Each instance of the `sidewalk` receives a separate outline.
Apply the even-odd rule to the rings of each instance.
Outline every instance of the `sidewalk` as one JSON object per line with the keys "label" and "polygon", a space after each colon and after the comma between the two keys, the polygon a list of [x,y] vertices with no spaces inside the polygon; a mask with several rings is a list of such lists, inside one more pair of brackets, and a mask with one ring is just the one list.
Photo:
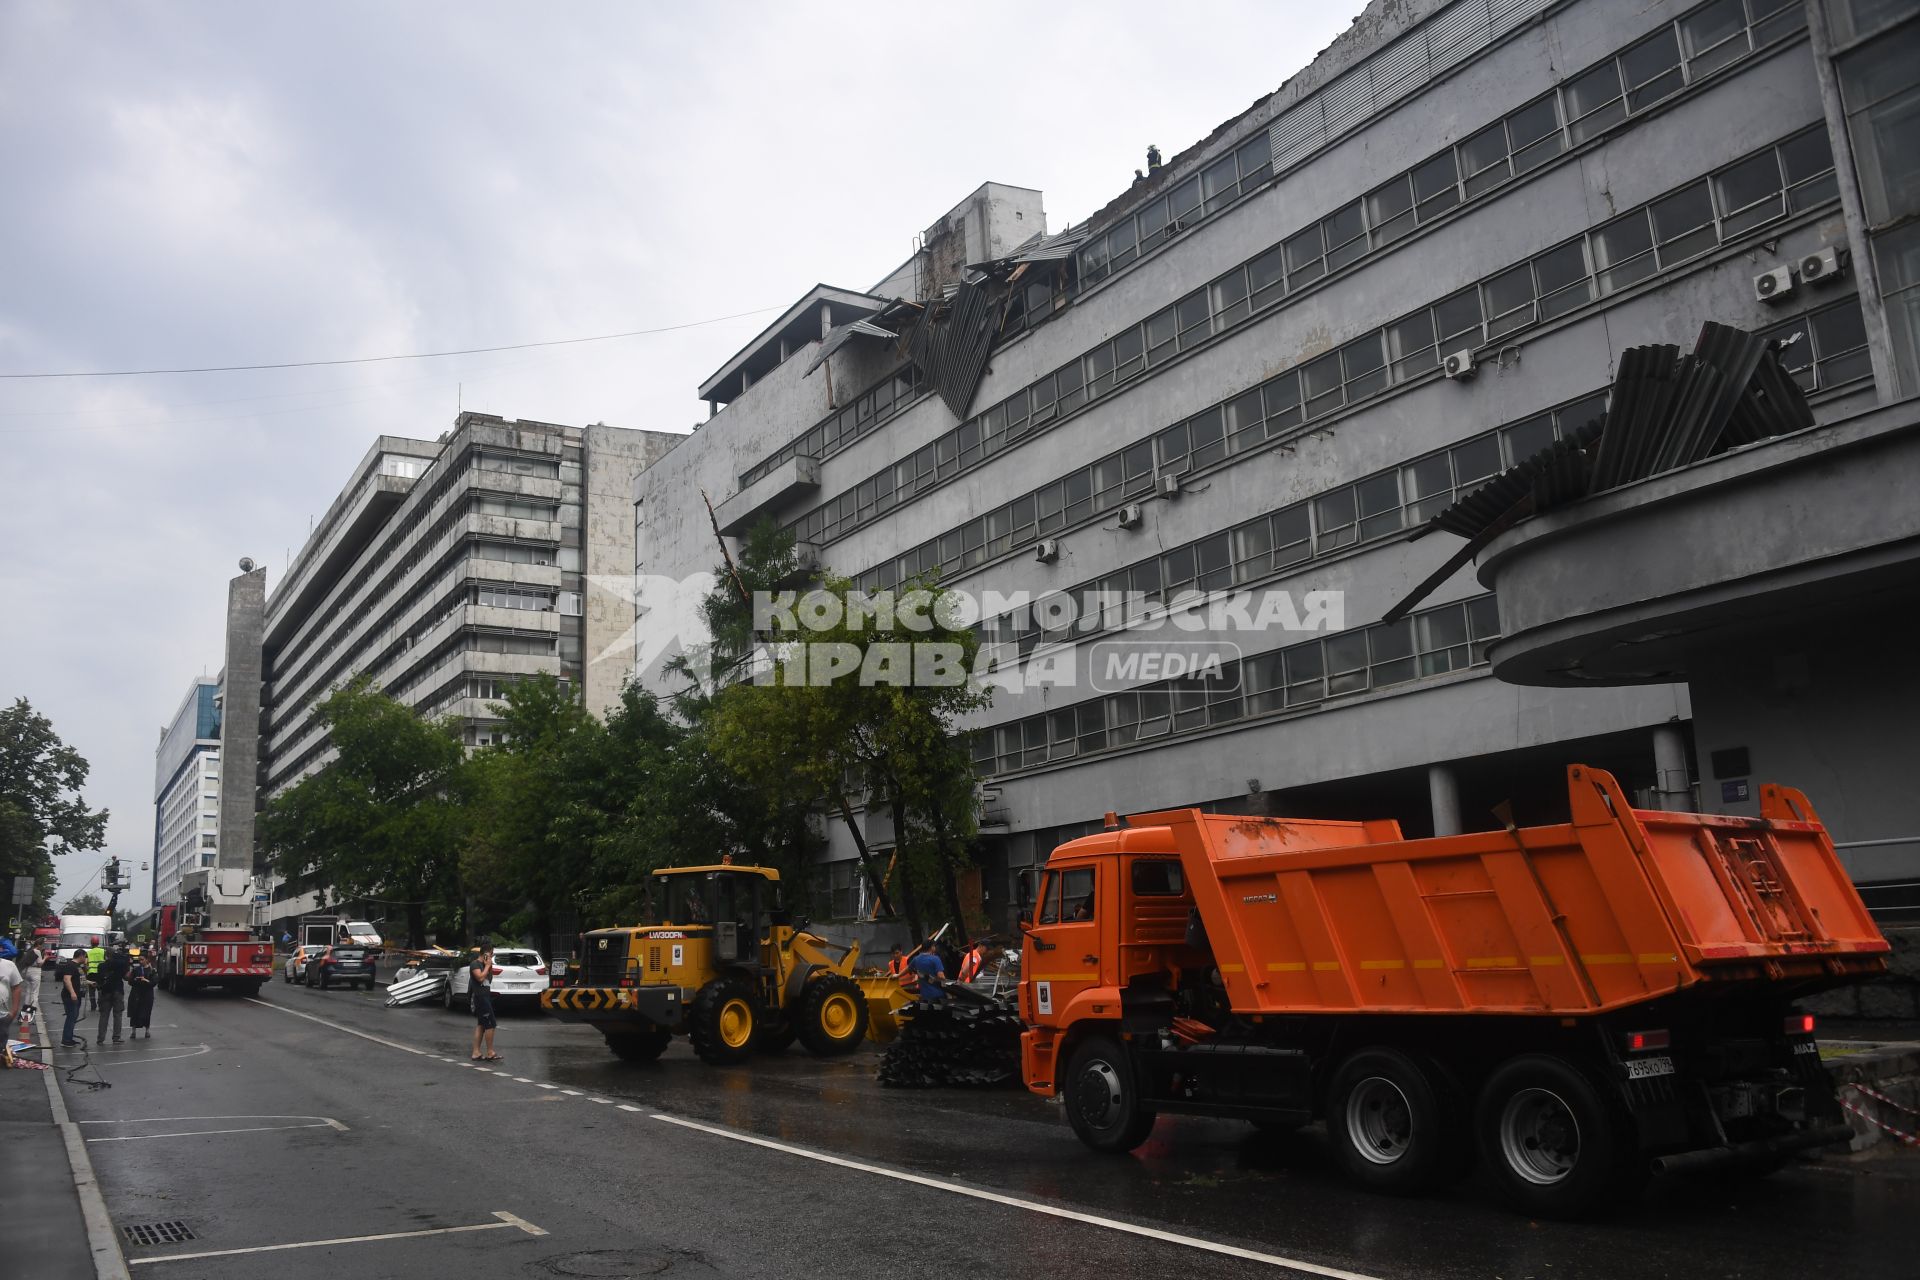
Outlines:
{"label": "sidewalk", "polygon": [[[123,1280],[128,1274],[76,1126],[69,1122],[55,1071],[0,1068],[0,1185],[6,1188],[8,1239],[3,1249],[7,1274]],[[27,1060],[56,1062],[40,1022],[29,1037],[44,1046]]]}

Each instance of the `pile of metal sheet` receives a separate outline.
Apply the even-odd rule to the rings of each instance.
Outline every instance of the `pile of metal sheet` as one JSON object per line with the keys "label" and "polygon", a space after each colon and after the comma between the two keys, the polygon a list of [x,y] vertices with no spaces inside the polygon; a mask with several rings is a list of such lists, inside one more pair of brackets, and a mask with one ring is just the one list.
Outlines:
{"label": "pile of metal sheet", "polygon": [[451,968],[430,968],[415,966],[398,970],[389,985],[385,1005],[391,1007],[441,999],[451,973]]}
{"label": "pile of metal sheet", "polygon": [[957,983],[945,984],[949,997],[938,1001],[916,1001],[896,1011],[900,1034],[884,1049],[877,1077],[884,1086],[912,1088],[953,1087],[997,1087],[1020,1081],[1020,1036],[1024,1026],[1010,1001],[993,998]]}
{"label": "pile of metal sheet", "polygon": [[927,306],[908,338],[910,356],[927,377],[931,385],[957,417],[966,419],[1000,325],[1002,308],[993,295],[1004,290],[991,290],[985,281],[960,283],[950,297]]}
{"label": "pile of metal sheet", "polygon": [[1780,343],[1731,326],[1707,321],[1689,355],[1669,344],[1629,348],[1622,354],[1606,412],[1466,494],[1409,535],[1413,540],[1440,530],[1468,539],[1467,545],[1384,616],[1389,623],[1405,615],[1491,541],[1520,520],[1647,477],[1691,465],[1717,453],[1813,426],[1813,415],[1800,388],[1779,362]]}

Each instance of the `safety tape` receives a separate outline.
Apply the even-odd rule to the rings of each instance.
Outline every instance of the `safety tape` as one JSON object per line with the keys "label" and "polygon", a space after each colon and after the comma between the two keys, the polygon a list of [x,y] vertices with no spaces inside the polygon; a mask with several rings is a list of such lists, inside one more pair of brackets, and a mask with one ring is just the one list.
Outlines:
{"label": "safety tape", "polygon": [[1869,1087],[1858,1083],[1850,1083],[1846,1086],[1904,1114],[1920,1117],[1920,1110],[1897,1101],[1892,1098]]}
{"label": "safety tape", "polygon": [[1879,1119],[1842,1096],[1838,1099],[1843,1109],[1881,1130],[1896,1140],[1907,1146],[1920,1147],[1920,1136],[1909,1134]]}

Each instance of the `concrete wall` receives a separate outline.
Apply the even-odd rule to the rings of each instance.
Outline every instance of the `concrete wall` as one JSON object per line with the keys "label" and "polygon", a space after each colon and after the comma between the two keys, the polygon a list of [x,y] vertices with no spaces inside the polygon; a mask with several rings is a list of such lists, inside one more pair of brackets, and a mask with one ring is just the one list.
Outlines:
{"label": "concrete wall", "polygon": [[685,438],[671,433],[629,430],[594,424],[582,430],[585,467],[583,490],[583,695],[585,708],[601,717],[619,701],[621,689],[632,674],[632,655],[625,641],[634,624],[632,592],[622,589],[631,582],[635,559],[632,491],[639,476]]}
{"label": "concrete wall", "polygon": [[220,817],[217,867],[224,873],[236,871],[251,873],[254,863],[254,832],[261,710],[262,656],[266,593],[266,571],[261,567],[230,580],[225,641],[226,664],[221,679],[222,707]]}

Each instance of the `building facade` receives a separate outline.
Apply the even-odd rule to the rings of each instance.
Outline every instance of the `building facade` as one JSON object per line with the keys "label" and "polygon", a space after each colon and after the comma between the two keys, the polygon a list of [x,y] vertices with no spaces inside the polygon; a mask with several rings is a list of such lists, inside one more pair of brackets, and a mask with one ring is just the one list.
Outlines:
{"label": "building facade", "polygon": [[221,718],[216,677],[196,677],[168,725],[162,727],[155,755],[155,827],[149,900],[154,903],[178,901],[183,875],[196,868],[214,865],[218,857],[221,803],[220,742]]}
{"label": "building facade", "polygon": [[[634,486],[639,569],[686,576],[712,564],[712,533],[689,493],[725,494],[720,523],[734,537],[762,518],[791,529],[810,561],[877,589],[928,573],[987,602],[983,636],[1013,679],[968,726],[983,787],[980,858],[989,916],[1005,921],[1023,870],[1112,811],[1199,805],[1226,812],[1399,819],[1412,836],[1492,825],[1492,806],[1511,799],[1522,822],[1553,817],[1570,761],[1608,768],[1651,802],[1689,803],[1697,777],[1685,684],[1571,689],[1503,684],[1488,666],[1502,611],[1469,571],[1455,574],[1403,622],[1378,621],[1454,549],[1406,535],[1469,489],[1599,413],[1624,347],[1691,341],[1707,319],[1794,339],[1786,358],[1825,423],[1899,395],[1916,350],[1897,194],[1875,207],[1845,157],[1847,129],[1909,157],[1912,77],[1890,87],[1876,43],[1838,44],[1801,1],[1412,0],[1370,5],[1348,32],[1272,96],[1136,181],[1086,223],[1047,239],[1037,193],[988,186],[930,229],[918,258],[868,291],[840,291],[817,347],[768,333],[728,364],[758,372],[701,389],[717,412]],[[954,394],[952,345],[916,345],[896,298],[957,314],[975,287],[994,304],[985,371]],[[1109,655],[1162,642],[1175,614],[1227,658],[1222,680],[1158,679]],[[1308,627],[1243,626],[1231,601],[1286,596]],[[842,833],[833,829],[825,884],[853,915],[862,897]],[[1851,6],[1886,10],[1859,39],[1910,43],[1909,4]],[[995,610],[986,593],[1075,602]],[[1339,627],[1319,630],[1312,601],[1339,600]],[[891,839],[878,813],[867,818],[873,845]]]}
{"label": "building facade", "polygon": [[[457,718],[468,746],[487,745],[499,730],[494,706],[514,681],[547,672],[569,683],[596,714],[615,703],[633,666],[626,647],[633,620],[630,589],[634,553],[630,495],[637,477],[680,437],[599,425],[576,427],[464,412],[450,432],[433,441],[381,436],[362,460],[267,602],[262,652],[265,687],[261,713],[259,795],[261,803],[326,766],[334,754],[315,708],[333,689],[361,674],[424,716]],[[273,888],[275,920],[319,905],[296,884]]]}

